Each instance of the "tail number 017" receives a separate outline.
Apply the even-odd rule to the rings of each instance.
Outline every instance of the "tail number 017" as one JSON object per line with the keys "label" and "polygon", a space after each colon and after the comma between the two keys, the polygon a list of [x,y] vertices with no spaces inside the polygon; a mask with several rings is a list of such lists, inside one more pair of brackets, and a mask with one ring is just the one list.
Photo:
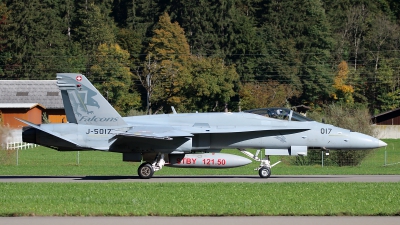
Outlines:
{"label": "tail number 017", "polygon": [[330,134],[332,130],[331,128],[321,128],[321,134]]}

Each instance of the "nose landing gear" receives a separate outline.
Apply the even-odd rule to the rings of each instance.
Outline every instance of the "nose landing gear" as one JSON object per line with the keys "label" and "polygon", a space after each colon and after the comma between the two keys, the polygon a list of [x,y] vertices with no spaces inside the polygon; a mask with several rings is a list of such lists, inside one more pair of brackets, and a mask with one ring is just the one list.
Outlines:
{"label": "nose landing gear", "polygon": [[260,162],[260,166],[254,170],[258,170],[259,176],[262,178],[269,178],[271,175],[271,168],[280,163],[282,161],[279,161],[275,163],[272,165],[270,164],[270,160],[269,155],[264,155],[266,156],[262,159],[261,160],[258,156],[260,152],[260,150],[257,150],[256,154],[253,154],[249,152],[244,149],[239,149],[242,153],[253,159],[254,161],[258,161]]}

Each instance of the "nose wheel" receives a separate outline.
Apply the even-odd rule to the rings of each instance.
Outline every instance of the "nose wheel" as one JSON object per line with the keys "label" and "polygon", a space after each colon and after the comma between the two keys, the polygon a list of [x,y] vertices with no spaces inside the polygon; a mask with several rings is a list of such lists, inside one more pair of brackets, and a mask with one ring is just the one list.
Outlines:
{"label": "nose wheel", "polygon": [[269,155],[266,154],[266,151],[265,153],[265,157],[261,159],[258,156],[261,151],[262,150],[256,150],[258,151],[254,154],[253,154],[249,152],[244,149],[239,149],[242,153],[246,155],[255,161],[261,162],[260,163],[259,167],[254,170],[257,171],[258,169],[259,176],[262,178],[269,178],[271,175],[271,168],[280,163],[282,161],[279,161],[275,163],[272,165],[270,164],[270,160]]}
{"label": "nose wheel", "polygon": [[262,167],[259,169],[259,176],[262,178],[269,178],[271,174],[271,169],[268,167],[264,167],[266,166]]}

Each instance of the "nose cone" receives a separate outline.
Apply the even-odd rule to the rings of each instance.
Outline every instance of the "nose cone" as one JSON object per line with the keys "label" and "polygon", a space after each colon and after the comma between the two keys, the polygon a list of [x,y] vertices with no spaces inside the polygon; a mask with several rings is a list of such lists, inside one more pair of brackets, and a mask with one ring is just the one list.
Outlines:
{"label": "nose cone", "polygon": [[351,132],[350,139],[353,148],[356,149],[371,149],[383,147],[387,146],[388,145],[384,142],[371,136],[356,132]]}
{"label": "nose cone", "polygon": [[380,140],[379,141],[378,143],[379,147],[385,147],[388,145],[386,143]]}

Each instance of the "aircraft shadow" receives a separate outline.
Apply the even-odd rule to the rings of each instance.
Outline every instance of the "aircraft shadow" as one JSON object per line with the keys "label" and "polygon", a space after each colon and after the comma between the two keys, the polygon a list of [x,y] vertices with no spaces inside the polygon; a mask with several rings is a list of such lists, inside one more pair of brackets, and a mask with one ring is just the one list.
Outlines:
{"label": "aircraft shadow", "polygon": [[56,176],[50,175],[52,176],[42,175],[2,175],[4,176],[0,176],[0,179],[22,179],[27,178],[25,179],[30,179],[39,178],[37,179],[46,178],[50,178],[54,179],[59,178],[76,178],[79,176]]}
{"label": "aircraft shadow", "polygon": [[[340,179],[345,178],[341,176],[318,176],[320,175],[306,176],[302,175],[296,176],[297,175],[289,176],[288,175],[282,176],[272,176],[267,179],[261,178],[259,176],[255,175],[199,175],[171,175],[167,176],[155,176],[150,179],[154,181],[161,179],[182,179],[183,182],[186,179],[251,179],[262,180],[285,179]],[[86,176],[77,179],[86,180],[121,180],[125,179],[138,180],[143,180],[138,176]]]}
{"label": "aircraft shadow", "polygon": [[[187,179],[193,180],[200,179],[209,179],[213,180],[218,179],[247,179],[264,180],[289,179],[302,179],[306,180],[323,179],[341,179],[347,176],[342,176],[334,175],[336,176],[322,175],[273,175],[267,179],[263,179],[256,175],[176,175],[178,176],[171,175],[166,176],[155,176],[150,179],[154,181],[165,179],[182,179],[183,183]],[[70,179],[78,181],[80,180],[85,181],[100,181],[123,180],[143,180],[138,176],[76,176],[63,176],[29,175],[14,175],[6,176],[2,175],[4,176],[0,176],[0,180],[8,180],[10,181],[18,179],[26,180],[35,179],[53,179],[55,183],[57,180]]]}

